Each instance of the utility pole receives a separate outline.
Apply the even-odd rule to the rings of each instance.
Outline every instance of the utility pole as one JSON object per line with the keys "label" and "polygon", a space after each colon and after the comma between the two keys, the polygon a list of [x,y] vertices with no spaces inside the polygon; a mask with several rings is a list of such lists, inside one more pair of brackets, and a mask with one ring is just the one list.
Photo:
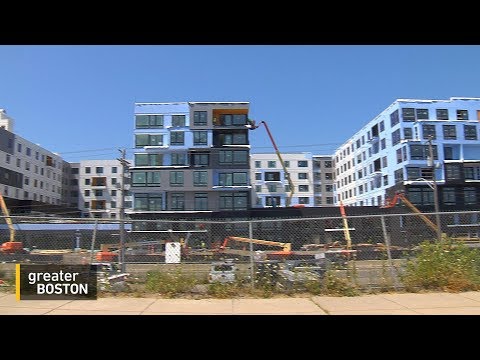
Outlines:
{"label": "utility pole", "polygon": [[433,149],[432,142],[432,136],[429,136],[428,142],[429,152],[429,159],[428,164],[432,170],[432,178],[433,188],[434,202],[435,214],[437,230],[436,229],[437,236],[437,240],[440,242],[442,239],[440,212],[438,192],[435,170],[435,166]]}
{"label": "utility pole", "polygon": [[130,163],[125,159],[126,155],[126,149],[119,149],[121,157],[116,159],[121,163],[120,195],[121,195],[120,205],[120,209],[119,218],[120,222],[119,235],[120,240],[119,259],[120,271],[125,274],[126,270],[125,257],[125,246],[124,248],[125,240],[125,176],[126,170]]}

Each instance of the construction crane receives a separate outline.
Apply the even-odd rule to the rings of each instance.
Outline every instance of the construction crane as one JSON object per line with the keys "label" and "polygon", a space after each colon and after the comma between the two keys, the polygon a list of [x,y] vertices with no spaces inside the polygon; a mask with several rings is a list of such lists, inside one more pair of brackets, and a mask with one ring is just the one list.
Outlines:
{"label": "construction crane", "polygon": [[23,246],[22,242],[15,241],[15,229],[10,216],[9,212],[2,194],[0,192],[0,207],[9,230],[9,241],[3,243],[0,247],[0,252],[7,253],[16,253],[23,252]]}
{"label": "construction crane", "polygon": [[251,243],[270,246],[277,246],[282,248],[282,253],[286,254],[290,254],[291,252],[291,243],[286,243],[266,240],[254,239],[239,237],[233,236],[229,236],[224,239],[224,243],[220,246],[220,250],[224,250],[227,246],[229,241],[234,241],[247,243]]}
{"label": "construction crane", "polygon": [[290,195],[286,198],[286,202],[285,206],[288,207],[291,205],[291,202],[295,189],[289,173],[285,165],[285,163],[276,144],[267,124],[265,121],[261,121],[257,126],[254,120],[248,119],[248,125],[250,130],[254,130],[258,128],[262,124],[264,125],[271,142],[275,150],[277,156],[281,164],[285,177],[288,182],[290,190]]}
{"label": "construction crane", "polygon": [[387,204],[381,207],[382,208],[391,208],[395,206],[397,204],[398,200],[400,200],[404,203],[414,212],[418,214],[422,219],[433,231],[437,232],[438,227],[435,223],[431,221],[428,217],[421,213],[421,211],[407,199],[405,195],[401,192],[396,192],[393,198],[390,200],[387,199]]}

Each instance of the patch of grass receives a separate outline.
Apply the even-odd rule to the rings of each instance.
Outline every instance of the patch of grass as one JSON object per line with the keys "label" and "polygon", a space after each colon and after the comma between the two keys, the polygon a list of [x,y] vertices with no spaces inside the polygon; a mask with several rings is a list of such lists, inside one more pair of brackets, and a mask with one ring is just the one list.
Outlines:
{"label": "patch of grass", "polygon": [[463,244],[447,239],[440,242],[423,242],[420,246],[415,257],[407,262],[406,268],[402,278],[403,283],[408,291],[429,290],[435,290],[455,292],[474,290],[480,290],[480,253],[479,249],[468,248]]}
{"label": "patch of grass", "polygon": [[322,293],[325,295],[342,296],[358,296],[360,293],[358,289],[347,279],[339,277],[332,271],[327,271],[323,280],[323,289]]}
{"label": "patch of grass", "polygon": [[167,272],[151,271],[147,273],[145,286],[146,291],[151,292],[158,293],[163,296],[168,297],[174,297],[183,293],[190,292],[193,287],[199,282],[193,275],[183,273],[182,271]]}
{"label": "patch of grass", "polygon": [[231,298],[239,295],[242,291],[241,285],[235,282],[231,283],[225,283],[215,282],[208,285],[208,294],[216,298]]}

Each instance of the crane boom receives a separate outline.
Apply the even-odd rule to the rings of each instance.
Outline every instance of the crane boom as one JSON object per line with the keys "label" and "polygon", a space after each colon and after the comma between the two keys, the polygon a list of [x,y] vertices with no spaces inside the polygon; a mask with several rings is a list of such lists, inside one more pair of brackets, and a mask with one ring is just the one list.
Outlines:
{"label": "crane boom", "polygon": [[224,239],[223,245],[222,243],[221,249],[225,249],[227,245],[229,240],[231,240],[239,242],[252,243],[271,246],[275,246],[282,247],[282,251],[287,253],[291,252],[291,243],[287,243],[272,241],[266,240],[254,239],[239,237],[233,236],[229,236]]}
{"label": "crane boom", "polygon": [[266,122],[262,120],[259,125],[255,125],[255,121],[251,120],[249,120],[249,121],[251,128],[249,129],[256,129],[262,124],[264,125],[271,142],[282,167],[284,174],[285,177],[288,182],[290,190],[290,194],[286,199],[286,207],[287,207],[291,205],[292,198],[295,190],[293,182],[291,179],[290,174],[287,169],[285,165],[285,163],[277,146],[268,126]]}
{"label": "crane boom", "polygon": [[12,222],[9,212],[2,194],[0,192],[0,206],[6,222],[8,226],[10,234],[10,242],[14,242],[15,240],[15,229]]}

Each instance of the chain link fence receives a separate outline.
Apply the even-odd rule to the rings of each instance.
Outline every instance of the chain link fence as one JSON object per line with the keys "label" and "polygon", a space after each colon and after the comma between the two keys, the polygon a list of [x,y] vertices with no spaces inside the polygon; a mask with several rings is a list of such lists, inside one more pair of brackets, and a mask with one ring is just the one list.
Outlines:
{"label": "chain link fence", "polygon": [[[362,289],[398,289],[402,287],[401,276],[407,260],[415,256],[416,249],[423,241],[438,241],[437,220],[434,213],[415,214],[417,213],[338,217],[262,219],[224,219],[220,221],[191,221],[180,219],[158,220],[143,220],[67,219],[12,216],[13,229],[3,220],[0,226],[0,263],[24,263],[81,264],[105,262],[123,265],[129,272],[140,276],[153,269],[160,271],[182,270],[208,282],[215,274],[215,269],[219,269],[220,278],[228,278],[222,270],[224,264],[234,264],[236,269],[235,275],[253,284],[259,280],[270,278],[284,288],[290,288],[297,283],[324,278],[333,274]],[[464,212],[441,212],[439,218],[442,237],[458,240],[470,247],[480,246],[479,212]]]}

